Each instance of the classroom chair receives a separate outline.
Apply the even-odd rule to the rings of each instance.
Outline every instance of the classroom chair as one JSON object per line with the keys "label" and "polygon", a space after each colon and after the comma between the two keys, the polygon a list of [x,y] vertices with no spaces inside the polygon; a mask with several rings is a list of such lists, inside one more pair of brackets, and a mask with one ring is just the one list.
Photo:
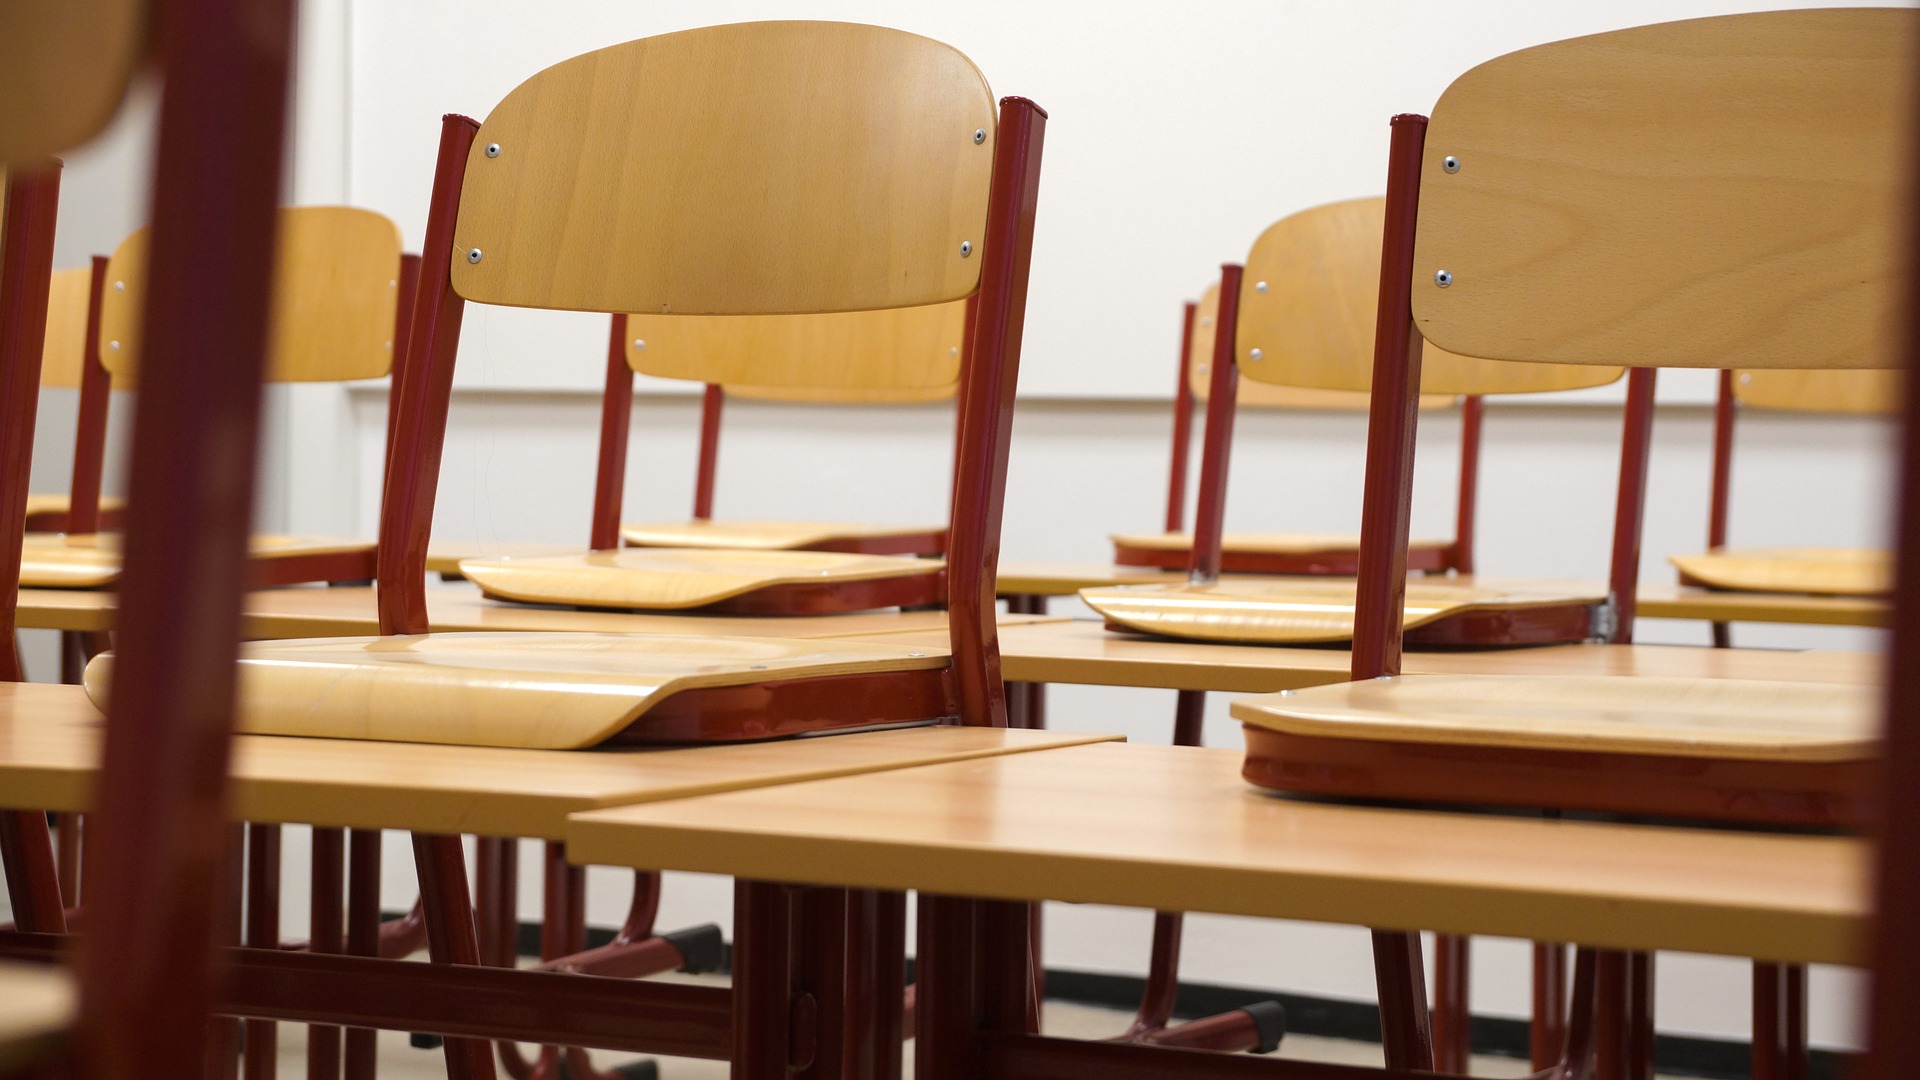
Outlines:
{"label": "classroom chair", "polygon": [[[150,263],[157,282],[142,340],[154,362],[135,424],[132,501],[122,593],[129,612],[120,629],[128,681],[108,712],[87,931],[78,952],[79,1004],[68,1060],[34,1067],[39,1074],[116,1078],[146,1071],[201,1067],[213,988],[213,905],[225,835],[223,807],[244,545],[252,492],[273,231],[292,28],[291,5],[175,0],[149,11],[127,0],[18,3],[0,13],[0,157],[9,168],[5,236],[0,242],[0,402],[8,418],[0,437],[0,624],[11,636],[47,310],[58,166],[49,155],[82,142],[106,124],[151,49],[164,77],[153,196],[157,229]],[[65,909],[52,879],[44,816],[11,811],[0,822],[0,836],[19,930],[56,933],[64,929]],[[0,676],[21,679],[11,648]]]}
{"label": "classroom chair", "polygon": [[873,312],[800,316],[752,316],[706,319],[636,315],[616,316],[603,412],[592,549],[605,550],[602,521],[620,517],[633,373],[686,370],[685,354],[705,354],[708,363],[725,367],[724,356],[779,355],[794,383],[749,385],[708,382],[704,385],[692,515],[687,522],[619,524],[620,541],[638,547],[829,551],[875,554],[939,556],[944,550],[946,527],[752,520],[714,521],[713,506],[724,403],[728,397],[769,402],[865,406],[930,402],[955,398],[968,317],[965,302]]}
{"label": "classroom chair", "polygon": [[76,439],[68,493],[31,493],[27,502],[26,525],[27,531],[86,533],[119,529],[123,526],[124,500],[100,494],[108,407],[113,380],[98,358],[98,313],[108,260],[97,255],[90,266],[57,270],[51,275],[45,343],[41,371],[41,387],[77,391]]}
{"label": "classroom chair", "polygon": [[[275,382],[326,382],[384,378],[391,370],[402,309],[404,273],[398,226],[376,212],[349,207],[300,207],[281,210],[270,377]],[[151,226],[136,231],[111,256],[88,325],[97,326],[96,354],[117,387],[137,387],[141,360],[139,322],[145,295],[153,286],[148,265]],[[374,576],[375,544],[351,539],[263,535],[253,538],[251,564],[255,588],[314,581],[365,582]],[[21,584],[27,587],[110,589],[120,574],[119,536],[92,530],[34,534],[25,542]],[[80,461],[93,469],[86,488],[76,484],[76,493],[98,495],[98,462],[105,442],[104,391],[84,403],[76,472]],[[84,404],[96,406],[97,417],[84,413]]]}
{"label": "classroom chair", "polygon": [[[967,58],[936,41],[873,26],[782,21],[714,27],[647,38],[582,55],[538,73],[511,92],[482,125],[459,115],[444,119],[408,359],[401,382],[382,513],[377,590],[383,638],[253,643],[240,661],[243,725],[248,732],[545,748],[753,739],[943,721],[1005,726],[993,617],[993,585],[1045,114],[1020,97],[996,101]],[[949,605],[950,654],[864,643],[656,635],[426,633],[425,560],[462,312],[467,301],[572,310],[733,315],[795,315],[950,303],[972,297],[974,310],[943,596]],[[457,838],[415,837],[432,959],[469,965],[480,961]],[[480,1049],[449,1041],[450,1068],[460,1075],[486,1075],[489,1061]],[[88,666],[88,692],[106,697],[120,667],[110,652]],[[606,108],[575,107],[600,92]],[[721,379],[762,386],[776,378]]]}
{"label": "classroom chair", "polygon": [[[1862,828],[1873,821],[1878,740],[1871,689],[1760,682],[1645,679],[1399,676],[1409,484],[1423,339],[1454,352],[1515,362],[1610,365],[1629,357],[1633,393],[1650,398],[1655,366],[1759,370],[1893,368],[1911,280],[1907,263],[1909,84],[1916,17],[1910,10],[1780,11],[1660,24],[1542,45],[1493,60],[1456,79],[1427,118],[1405,115],[1394,120],[1388,202],[1352,683],[1239,700],[1233,710],[1247,730],[1246,779],[1262,788],[1290,793],[1721,821],[1744,827]],[[1582,951],[1575,965],[1593,1011],[1572,1014],[1557,1068],[1578,1069],[1591,1058],[1603,1077],[1651,1075],[1651,956]],[[1805,1053],[1803,972],[1756,964],[1756,1076],[1793,1075]],[[1389,1058],[1425,1054],[1424,1020],[1409,1013],[1389,1023]],[[1382,999],[1420,1003],[1418,964],[1382,980]],[[1616,551],[1616,587],[1631,590],[1638,551]],[[1635,478],[1623,516],[1638,516],[1645,473]],[[1391,950],[1418,960],[1418,941],[1396,935]],[[1630,593],[1617,639],[1631,642]]]}
{"label": "classroom chair", "polygon": [[[1193,404],[1208,402],[1219,299],[1218,283],[1207,286],[1198,302],[1185,303],[1175,399],[1165,520],[1161,534],[1113,534],[1114,564],[1183,571],[1190,565],[1193,539],[1185,524]],[[1358,536],[1226,533],[1221,536],[1222,573],[1353,576]],[[1442,409],[1461,404],[1462,436],[1455,534],[1453,541],[1413,541],[1409,549],[1409,570],[1473,573],[1473,535],[1482,407],[1479,397],[1459,399],[1446,395],[1422,395],[1422,409]],[[1293,411],[1365,412],[1368,397],[1363,393],[1247,381],[1238,388],[1235,407]]]}
{"label": "classroom chair", "polygon": [[[1887,417],[1898,412],[1900,390],[1897,377],[1888,371],[1734,370],[1720,371],[1715,408],[1707,552],[1669,557],[1682,585],[1743,592],[1882,597],[1890,590],[1890,556],[1883,550],[1820,548],[1727,548],[1736,411],[1748,408],[1783,412]],[[1723,647],[1731,643],[1729,624],[1713,623],[1714,643]]]}
{"label": "classroom chair", "polygon": [[[1342,643],[1353,634],[1353,582],[1309,579],[1220,580],[1225,491],[1239,375],[1276,385],[1362,392],[1369,388],[1365,357],[1375,332],[1366,310],[1379,289],[1372,255],[1385,206],[1376,198],[1329,204],[1288,216],[1267,229],[1254,244],[1245,266],[1224,266],[1188,585],[1105,586],[1080,591],[1082,599],[1116,629],[1196,640],[1272,644]],[[1412,640],[1430,646],[1542,644],[1608,636],[1609,598],[1604,589],[1559,583],[1491,585],[1450,580],[1409,585],[1406,616]],[[1603,385],[1619,379],[1621,368],[1511,365],[1434,351],[1420,387],[1423,394],[1478,396],[1556,391]],[[1629,470],[1646,448],[1633,438],[1638,412],[1629,412],[1622,467]],[[1615,530],[1638,539],[1638,520],[1618,519]]]}

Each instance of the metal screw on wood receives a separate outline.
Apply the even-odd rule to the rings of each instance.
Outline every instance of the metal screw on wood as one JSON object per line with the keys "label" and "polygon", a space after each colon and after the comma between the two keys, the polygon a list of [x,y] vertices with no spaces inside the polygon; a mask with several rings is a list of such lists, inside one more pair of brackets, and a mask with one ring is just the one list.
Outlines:
{"label": "metal screw on wood", "polygon": [[1435,283],[1438,287],[1443,288],[1450,286],[1453,280],[1453,276],[1450,271],[1443,269],[1437,271],[1434,276]]}
{"label": "metal screw on wood", "polygon": [[973,135],[973,140],[975,144],[983,144],[986,136],[984,129],[976,129]]}
{"label": "metal screw on wood", "polygon": [[502,150],[498,143],[490,143],[485,150],[486,156],[490,158],[497,158]]}
{"label": "metal screw on wood", "polygon": [[1253,361],[1260,361],[1263,357],[1263,351],[1257,347],[1249,350],[1249,359]]}
{"label": "metal screw on wood", "polygon": [[646,341],[643,339],[635,339],[632,346],[637,350],[643,350],[646,346]]}
{"label": "metal screw on wood", "polygon": [[480,262],[483,256],[480,248],[473,248],[468,251],[466,256],[467,260],[470,264],[476,264]]}
{"label": "metal screw on wood", "polygon": [[1454,156],[1449,155],[1444,157],[1442,163],[1444,171],[1450,174],[1458,172],[1461,164],[1458,158]]}
{"label": "metal screw on wood", "polygon": [[970,256],[973,248],[971,241],[963,241],[960,247],[960,252],[963,258]]}
{"label": "metal screw on wood", "polygon": [[1269,291],[1269,284],[1265,281],[1260,281],[1256,283],[1255,290],[1260,293],[1265,293]]}

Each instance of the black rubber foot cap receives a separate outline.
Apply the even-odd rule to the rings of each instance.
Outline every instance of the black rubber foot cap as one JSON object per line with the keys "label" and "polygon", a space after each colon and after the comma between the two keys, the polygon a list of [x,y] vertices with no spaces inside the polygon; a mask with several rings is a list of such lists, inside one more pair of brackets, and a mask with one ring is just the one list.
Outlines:
{"label": "black rubber foot cap", "polygon": [[1284,1007],[1278,1001],[1266,1001],[1249,1005],[1242,1010],[1251,1017],[1260,1041],[1250,1051],[1256,1054],[1266,1054],[1274,1052],[1280,1046],[1286,1031],[1286,1016]]}
{"label": "black rubber foot cap", "polygon": [[430,1050],[440,1049],[444,1042],[443,1038],[437,1035],[421,1033],[410,1033],[409,1038],[409,1045],[415,1049]]}
{"label": "black rubber foot cap", "polygon": [[704,924],[699,926],[661,934],[662,939],[672,944],[683,955],[684,963],[679,971],[689,973],[699,973],[715,971],[721,967],[724,957],[724,943],[720,927],[714,924]]}

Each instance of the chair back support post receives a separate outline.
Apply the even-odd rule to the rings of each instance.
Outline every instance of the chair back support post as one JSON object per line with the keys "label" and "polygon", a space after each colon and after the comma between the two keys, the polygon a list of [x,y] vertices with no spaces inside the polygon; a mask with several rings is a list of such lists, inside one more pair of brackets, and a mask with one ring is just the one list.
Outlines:
{"label": "chair back support post", "polygon": [[1718,375],[1718,389],[1715,403],[1712,457],[1712,473],[1707,544],[1709,551],[1725,547],[1729,512],[1732,457],[1736,404],[1734,389],[1735,372],[1731,369],[1722,369]]}
{"label": "chair back support post", "polygon": [[4,532],[0,534],[0,628],[7,638],[0,646],[0,681],[25,681],[14,642],[17,597],[46,326],[61,165],[50,158],[37,164],[8,170],[4,233],[0,238],[0,334],[0,427],[0,514]]}
{"label": "chair back support post", "polygon": [[270,321],[294,13],[291,1],[178,0],[157,7],[163,68],[142,343],[145,360],[134,419],[114,690],[108,704],[96,808],[88,822],[88,930],[79,943],[80,1015],[76,1037],[85,1076],[103,1079],[166,1070],[183,1073],[204,1063],[215,979],[213,945],[229,828],[226,793],[237,690],[237,664]]}
{"label": "chair back support post", "polygon": [[949,541],[958,492],[959,466],[965,450],[964,436],[965,394],[972,362],[979,297],[977,292],[965,300],[959,374],[954,397],[954,423],[952,452],[950,456],[947,535],[942,540],[942,555]]}
{"label": "chair back support post", "polygon": [[1004,506],[1005,485],[1026,302],[1046,113],[1027,98],[1002,98],[992,171],[988,215],[980,254],[983,261],[971,343],[961,393],[960,440],[966,451],[956,462],[952,521],[948,536],[947,569],[950,643],[961,723],[976,726],[1006,727],[1005,700],[995,623],[997,570]]}
{"label": "chair back support post", "polygon": [[701,429],[697,464],[693,514],[695,520],[706,521],[711,519],[720,431],[724,401],[724,390],[718,383],[707,383],[704,388],[702,398]]}
{"label": "chair back support post", "polygon": [[618,549],[633,404],[633,371],[626,361],[627,316],[622,312],[611,315],[606,375],[603,393],[598,462],[589,545],[595,552]]}
{"label": "chair back support post", "polygon": [[[1920,380],[1910,376],[1920,368],[1920,273],[1910,272],[1901,292],[1904,308],[1904,406],[1896,460],[1897,501],[1891,634],[1883,670],[1892,676],[1884,679],[1883,768],[1876,803],[1884,816],[1877,836],[1871,928],[1864,955],[1874,957],[1869,1006],[1868,1051],[1856,1075],[1862,1080],[1906,1080],[1920,1065],[1920,1028],[1912,1019],[1920,1010],[1920,920],[1915,917],[1920,895],[1920,812],[1912,795],[1920,789],[1920,681],[1905,675],[1920,669]],[[1920,272],[1920,219],[1908,217],[1905,253],[1911,270]],[[1909,148],[1910,176],[1920,176],[1920,154]],[[1909,90],[1908,98],[1920,111],[1920,96]]]}
{"label": "chair back support post", "polygon": [[100,503],[108,413],[111,394],[111,377],[101,363],[99,341],[102,303],[106,284],[109,258],[95,254],[90,265],[88,310],[80,371],[75,447],[65,531],[78,534],[94,533],[99,529]]}
{"label": "chair back support post", "polygon": [[1613,620],[1608,643],[1631,644],[1637,605],[1637,587],[1643,535],[1657,368],[1634,368],[1629,371],[1609,577],[1609,592]]}
{"label": "chair back support post", "polygon": [[1406,567],[1423,340],[1414,325],[1411,303],[1414,268],[1414,247],[1427,117],[1404,113],[1392,119],[1369,419],[1351,673],[1355,681],[1400,673]]}
{"label": "chair back support post", "polygon": [[1164,529],[1168,533],[1180,532],[1184,526],[1187,473],[1189,466],[1192,414],[1191,365],[1192,339],[1198,306],[1194,301],[1186,301],[1184,305],[1179,355],[1178,380],[1175,392],[1169,479]]}
{"label": "chair back support post", "polygon": [[383,459],[383,477],[385,461],[391,460],[398,413],[399,392],[407,360],[414,307],[416,301],[420,274],[421,256],[413,253],[402,253],[398,268],[394,337],[393,367],[389,374],[389,394],[384,445],[387,457]]}
{"label": "chair back support post", "polygon": [[1195,528],[1189,564],[1189,581],[1196,584],[1209,583],[1219,578],[1222,556],[1225,505],[1233,429],[1235,424],[1239,375],[1236,359],[1238,315],[1243,268],[1240,264],[1224,264],[1221,269],[1219,306],[1215,319],[1216,332],[1211,364],[1195,518]]}
{"label": "chair back support post", "polygon": [[1481,439],[1484,416],[1484,402],[1481,395],[1467,395],[1461,403],[1461,438],[1455,532],[1450,561],[1453,569],[1461,574],[1473,574],[1475,567],[1474,553],[1477,512],[1477,490],[1480,468]]}
{"label": "chair back support post", "polygon": [[393,442],[387,461],[380,530],[377,593],[381,634],[424,634],[428,629],[425,589],[426,560],[455,361],[465,301],[452,289],[450,272],[455,228],[468,153],[480,124],[464,115],[444,115],[406,360],[395,387],[398,403]]}

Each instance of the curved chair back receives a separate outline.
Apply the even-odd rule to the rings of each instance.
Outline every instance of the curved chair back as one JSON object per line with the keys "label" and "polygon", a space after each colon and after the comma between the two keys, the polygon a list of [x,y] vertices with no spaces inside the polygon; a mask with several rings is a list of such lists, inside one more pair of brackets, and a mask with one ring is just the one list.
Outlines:
{"label": "curved chair back", "polygon": [[1809,370],[1759,369],[1735,371],[1730,382],[1733,399],[1744,406],[1780,411],[1869,415],[1896,415],[1901,403],[1901,372],[1881,369],[1848,370],[1844,369]]}
{"label": "curved chair back", "polygon": [[0,124],[0,165],[33,162],[78,146],[105,127],[119,107],[147,47],[150,35],[146,5],[125,0],[14,0],[0,7],[0,101],[6,109],[6,121]]}
{"label": "curved chair back", "polygon": [[[377,212],[342,205],[281,208],[275,266],[268,380],[275,382],[322,382],[380,378],[390,374],[394,361],[401,241],[398,225]],[[150,279],[147,268],[151,228],[146,226],[124,239],[108,262],[109,286],[102,296],[99,356],[119,387],[135,383],[141,356],[139,324]]]}
{"label": "curved chair back", "polygon": [[1431,121],[1412,115],[1395,118],[1386,205],[1354,679],[1397,672],[1415,413],[1412,392],[1421,382],[1421,338],[1457,354],[1518,362],[1634,367],[1612,568],[1617,640],[1630,640],[1655,367],[1868,368],[1895,366],[1900,292],[1907,286],[1904,241],[1911,50],[1920,14],[1900,8],[1751,13],[1660,24],[1556,42],[1498,57],[1462,75],[1442,94]]}
{"label": "curved chair back", "polygon": [[513,89],[482,125],[457,116],[445,120],[382,520],[379,592],[383,633],[425,631],[424,568],[458,332],[464,301],[571,310],[679,315],[812,315],[974,301],[973,353],[962,398],[969,452],[957,463],[956,502],[967,511],[949,546],[950,623],[963,712],[969,723],[1004,723],[992,613],[1008,437],[1024,304],[1044,113],[1019,98],[996,104],[978,70],[958,51],[930,39],[878,27],[822,22],[770,22],[711,27],[633,41],[562,61]]}
{"label": "curved chair back", "polygon": [[627,315],[626,350],[627,363],[636,373],[724,385],[730,395],[775,400],[856,403],[934,400],[951,395],[959,377],[965,326],[965,300],[935,305],[875,311],[700,318],[679,316]]}

